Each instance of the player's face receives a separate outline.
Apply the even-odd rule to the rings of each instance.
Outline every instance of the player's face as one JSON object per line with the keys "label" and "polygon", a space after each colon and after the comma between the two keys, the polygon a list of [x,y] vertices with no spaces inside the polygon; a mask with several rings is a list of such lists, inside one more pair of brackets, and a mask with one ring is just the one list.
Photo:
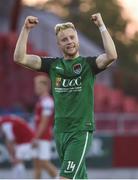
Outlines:
{"label": "player's face", "polygon": [[35,81],[35,85],[34,83],[35,87],[35,93],[39,96],[40,96],[47,92],[48,91],[48,87],[47,86],[49,85],[43,84],[43,83],[39,81]]}
{"label": "player's face", "polygon": [[63,30],[58,33],[57,38],[58,44],[63,53],[66,58],[70,58],[70,57],[72,58],[76,56],[78,52],[79,48],[79,43],[78,39],[77,32],[71,28],[69,28],[64,30]]}

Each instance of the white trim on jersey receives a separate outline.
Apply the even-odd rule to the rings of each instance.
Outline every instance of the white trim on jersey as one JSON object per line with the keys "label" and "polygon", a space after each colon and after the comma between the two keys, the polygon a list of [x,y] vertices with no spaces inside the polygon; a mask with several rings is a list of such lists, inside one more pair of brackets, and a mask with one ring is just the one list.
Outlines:
{"label": "white trim on jersey", "polygon": [[76,171],[73,177],[74,180],[77,174],[83,159],[87,146],[88,140],[88,133],[87,131],[85,143],[82,155],[80,159],[80,161]]}
{"label": "white trim on jersey", "polygon": [[42,102],[41,100],[42,109],[43,107],[42,114],[44,116],[51,116],[53,113],[54,107],[54,103],[52,99],[53,98],[47,97],[45,98],[43,98]]}
{"label": "white trim on jersey", "polygon": [[6,123],[2,124],[2,131],[3,131],[5,135],[8,140],[13,141],[15,138],[13,131],[13,127],[11,123],[7,122],[8,123],[4,122]]}

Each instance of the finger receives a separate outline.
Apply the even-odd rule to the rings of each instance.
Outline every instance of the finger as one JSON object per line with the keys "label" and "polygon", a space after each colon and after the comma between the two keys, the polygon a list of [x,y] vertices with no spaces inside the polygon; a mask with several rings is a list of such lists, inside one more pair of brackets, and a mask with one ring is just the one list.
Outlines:
{"label": "finger", "polygon": [[28,19],[28,22],[31,24],[37,24],[38,22],[38,20],[36,19]]}
{"label": "finger", "polygon": [[97,16],[91,16],[91,20],[96,21],[97,21]]}

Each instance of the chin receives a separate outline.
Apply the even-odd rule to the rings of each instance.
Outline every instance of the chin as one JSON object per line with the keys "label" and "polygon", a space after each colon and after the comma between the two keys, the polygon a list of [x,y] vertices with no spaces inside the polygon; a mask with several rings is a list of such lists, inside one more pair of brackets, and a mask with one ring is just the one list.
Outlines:
{"label": "chin", "polygon": [[68,52],[67,55],[71,57],[75,57],[77,53],[77,51],[73,52]]}

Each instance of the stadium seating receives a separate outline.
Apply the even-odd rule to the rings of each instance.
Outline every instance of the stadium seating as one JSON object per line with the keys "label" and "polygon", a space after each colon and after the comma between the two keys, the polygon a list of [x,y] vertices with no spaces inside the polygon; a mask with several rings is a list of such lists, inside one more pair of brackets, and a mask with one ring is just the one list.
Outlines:
{"label": "stadium seating", "polygon": [[100,120],[96,119],[96,128],[97,132],[101,132],[112,133],[116,133],[118,130],[118,123],[116,119],[109,119],[111,120],[105,119],[104,118]]}
{"label": "stadium seating", "polygon": [[138,104],[134,98],[132,97],[126,97],[123,102],[123,111],[129,113],[137,113],[138,111]]}
{"label": "stadium seating", "polygon": [[108,108],[107,105],[108,107],[108,93],[109,89],[105,86],[100,84],[95,84],[94,92],[95,106],[95,111],[98,112],[107,112]]}
{"label": "stadium seating", "polygon": [[[36,73],[25,68],[23,68],[16,64],[13,60],[13,55],[17,39],[17,34],[10,32],[12,33],[4,34],[0,34],[0,82],[0,108],[9,108],[14,106],[17,104],[21,103],[25,106],[30,104],[32,103],[32,99],[34,95],[33,88],[33,78],[36,74]],[[31,53],[37,54],[43,56],[47,56],[47,52],[35,52],[31,43],[28,43],[28,52]]]}
{"label": "stadium seating", "polygon": [[122,91],[118,89],[114,89],[116,90],[110,90],[108,96],[108,104],[109,110],[107,111],[112,112],[122,112],[123,110],[123,103],[124,97]]}

